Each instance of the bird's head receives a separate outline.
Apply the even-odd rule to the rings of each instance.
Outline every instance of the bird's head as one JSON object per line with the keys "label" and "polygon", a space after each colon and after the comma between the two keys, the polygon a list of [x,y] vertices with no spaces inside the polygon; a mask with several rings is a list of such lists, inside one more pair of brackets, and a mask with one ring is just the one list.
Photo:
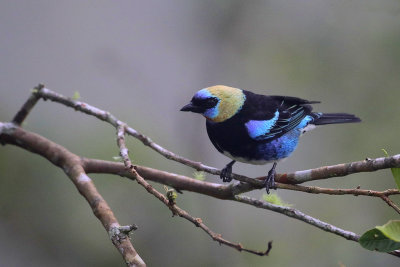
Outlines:
{"label": "bird's head", "polygon": [[246,97],[241,89],[220,85],[214,86],[202,89],[195,94],[192,99],[190,103],[184,106],[180,111],[190,111],[196,113],[200,113],[209,120],[216,122],[222,122],[230,118],[236,114],[242,107],[245,101]]}

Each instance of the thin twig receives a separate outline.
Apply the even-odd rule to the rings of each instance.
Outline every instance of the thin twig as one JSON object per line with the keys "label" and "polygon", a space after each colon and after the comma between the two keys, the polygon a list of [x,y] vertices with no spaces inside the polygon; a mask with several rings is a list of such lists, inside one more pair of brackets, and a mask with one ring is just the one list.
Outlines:
{"label": "thin twig", "polygon": [[26,118],[29,114],[40,98],[41,97],[35,93],[38,92],[44,88],[44,85],[40,84],[34,88],[32,93],[28,99],[23,105],[14,117],[12,121],[14,124],[18,125],[18,126],[22,124],[22,123]]}
{"label": "thin twig", "polygon": [[384,201],[398,213],[400,214],[400,208],[386,195],[382,195],[380,196],[383,201]]}
{"label": "thin twig", "polygon": [[239,196],[235,196],[235,200],[239,202],[245,203],[256,207],[274,211],[285,215],[302,221],[308,224],[312,225],[325,231],[330,232],[343,237],[349,240],[358,242],[359,236],[352,232],[344,230],[332,225],[317,219],[305,214],[298,210],[290,207],[286,207],[272,204],[264,201],[259,200],[245,196],[237,195]]}
{"label": "thin twig", "polygon": [[340,189],[324,188],[313,186],[305,186],[290,184],[285,184],[279,183],[277,187],[281,189],[284,189],[305,192],[315,194],[341,195],[352,195],[357,196],[361,195],[366,196],[377,197],[393,195],[400,194],[399,190],[395,189],[388,189],[383,191],[365,190],[356,188],[354,189]]}
{"label": "thin twig", "polygon": [[263,256],[268,255],[272,247],[272,243],[271,240],[268,244],[268,249],[265,251],[258,251],[250,249],[245,248],[239,243],[233,243],[227,240],[222,238],[222,235],[214,232],[206,226],[201,218],[196,218],[192,216],[187,212],[179,207],[162,194],[153,187],[142,177],[138,173],[136,167],[132,165],[131,161],[128,154],[128,150],[125,143],[125,126],[126,125],[122,124],[117,127],[117,143],[120,150],[120,154],[123,159],[125,167],[140,185],[144,187],[147,191],[158,199],[166,205],[171,211],[173,215],[177,215],[184,218],[203,230],[205,232],[214,240],[221,244],[223,244],[236,249],[239,251],[245,251],[256,255]]}

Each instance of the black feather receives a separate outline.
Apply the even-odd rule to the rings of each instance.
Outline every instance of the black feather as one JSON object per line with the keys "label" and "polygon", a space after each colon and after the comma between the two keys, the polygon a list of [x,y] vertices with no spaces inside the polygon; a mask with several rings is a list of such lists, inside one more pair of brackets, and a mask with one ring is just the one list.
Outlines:
{"label": "black feather", "polygon": [[243,90],[243,91],[246,96],[246,101],[238,117],[244,117],[243,124],[250,120],[268,120],[274,117],[275,112],[279,111],[279,117],[273,128],[265,135],[260,137],[259,139],[264,141],[278,138],[296,127],[306,116],[311,114],[312,108],[311,104],[320,103],[317,101],[310,101],[295,97],[274,95],[270,96],[256,94],[249,91]]}
{"label": "black feather", "polygon": [[334,124],[341,123],[350,123],[361,122],[361,119],[352,114],[342,113],[316,113],[312,114],[315,119],[312,123],[316,125]]}

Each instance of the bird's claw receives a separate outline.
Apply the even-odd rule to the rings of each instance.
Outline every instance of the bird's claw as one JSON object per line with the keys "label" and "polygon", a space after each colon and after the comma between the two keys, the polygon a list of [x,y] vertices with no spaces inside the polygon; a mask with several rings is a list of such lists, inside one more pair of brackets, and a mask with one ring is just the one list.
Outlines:
{"label": "bird's claw", "polygon": [[274,165],[268,173],[268,174],[265,180],[264,181],[264,186],[266,189],[267,194],[269,194],[270,189],[276,189],[275,180],[276,171],[275,170],[276,164],[274,164]]}
{"label": "bird's claw", "polygon": [[220,177],[221,178],[223,182],[231,182],[232,180],[232,166],[227,165],[226,167],[221,170]]}
{"label": "bird's claw", "polygon": [[232,167],[235,162],[236,161],[233,161],[229,163],[221,170],[220,177],[221,178],[223,182],[231,182],[232,180]]}

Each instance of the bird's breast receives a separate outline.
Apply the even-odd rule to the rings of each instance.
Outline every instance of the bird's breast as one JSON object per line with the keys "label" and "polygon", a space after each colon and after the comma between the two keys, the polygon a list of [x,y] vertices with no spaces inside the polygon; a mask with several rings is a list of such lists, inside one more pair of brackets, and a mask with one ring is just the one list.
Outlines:
{"label": "bird's breast", "polygon": [[257,141],[249,137],[245,128],[245,127],[226,125],[225,126],[217,123],[207,123],[207,130],[210,140],[219,152],[232,159],[240,162],[258,165],[266,164],[272,162],[278,161],[289,156],[294,151],[296,147],[301,133],[300,129],[295,129],[283,135],[278,138],[265,141]]}

